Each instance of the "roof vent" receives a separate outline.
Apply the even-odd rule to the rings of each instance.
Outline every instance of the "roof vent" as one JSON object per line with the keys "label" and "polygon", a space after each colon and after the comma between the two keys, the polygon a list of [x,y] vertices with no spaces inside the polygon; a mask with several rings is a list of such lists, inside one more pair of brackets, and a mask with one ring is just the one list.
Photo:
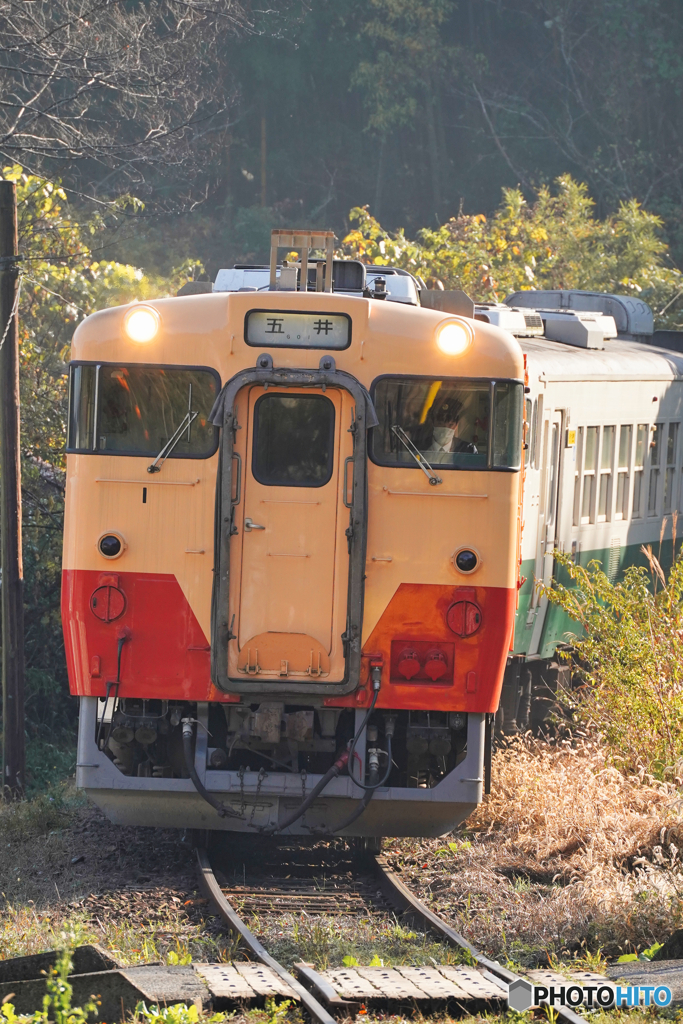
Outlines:
{"label": "roof vent", "polygon": [[605,339],[617,338],[617,330],[614,318],[598,312],[571,310],[567,309],[553,310],[540,309],[538,313],[544,323],[546,339],[582,348],[601,350],[605,348]]}
{"label": "roof vent", "polygon": [[512,308],[505,304],[491,304],[485,303],[476,305],[474,315],[476,319],[492,324],[508,331],[518,337],[539,336],[543,334],[543,323],[540,316],[534,311],[527,311],[516,308]]}
{"label": "roof vent", "polygon": [[511,307],[522,307],[534,309],[559,309],[596,312],[613,317],[620,338],[634,340],[650,340],[642,336],[651,336],[654,330],[652,309],[640,299],[630,296],[604,294],[597,292],[578,290],[527,290],[513,293],[504,302]]}

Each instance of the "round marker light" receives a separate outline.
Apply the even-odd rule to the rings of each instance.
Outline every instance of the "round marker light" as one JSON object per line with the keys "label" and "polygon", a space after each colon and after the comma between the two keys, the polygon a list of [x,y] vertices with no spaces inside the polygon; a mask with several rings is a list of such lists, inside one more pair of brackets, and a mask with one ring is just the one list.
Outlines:
{"label": "round marker light", "polygon": [[438,332],[436,339],[439,349],[445,354],[453,356],[460,355],[467,349],[470,344],[472,339],[471,332],[465,324],[459,322],[451,321],[442,326]]}
{"label": "round marker light", "polygon": [[151,341],[157,335],[160,325],[160,318],[158,312],[151,306],[136,306],[127,312],[124,318],[124,330],[128,337],[135,342],[144,343]]}
{"label": "round marker light", "polygon": [[122,536],[114,533],[105,533],[99,539],[97,545],[99,551],[101,555],[108,559],[113,559],[117,558],[123,553],[127,546]]}
{"label": "round marker light", "polygon": [[479,559],[476,553],[468,548],[461,548],[455,554],[453,558],[454,565],[459,572],[467,574],[474,572],[479,564]]}

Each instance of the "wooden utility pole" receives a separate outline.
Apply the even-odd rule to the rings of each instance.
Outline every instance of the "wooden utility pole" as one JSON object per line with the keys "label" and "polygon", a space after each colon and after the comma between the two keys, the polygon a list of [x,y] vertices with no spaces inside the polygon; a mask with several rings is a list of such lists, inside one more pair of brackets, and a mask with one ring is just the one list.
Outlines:
{"label": "wooden utility pole", "polygon": [[3,715],[3,760],[2,791],[7,798],[16,798],[23,794],[25,781],[24,700],[24,638],[22,528],[20,444],[19,359],[17,321],[18,272],[17,267],[17,211],[15,182],[0,181],[0,342],[0,522],[0,562],[2,570],[1,595]]}

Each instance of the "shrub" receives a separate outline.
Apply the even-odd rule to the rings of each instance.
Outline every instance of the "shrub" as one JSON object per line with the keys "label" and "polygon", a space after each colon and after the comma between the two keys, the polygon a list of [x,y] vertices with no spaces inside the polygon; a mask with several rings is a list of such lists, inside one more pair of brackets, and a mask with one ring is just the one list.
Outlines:
{"label": "shrub", "polygon": [[628,567],[621,582],[611,582],[596,560],[584,567],[574,564],[568,555],[555,551],[558,566],[571,578],[569,587],[559,583],[540,588],[549,601],[562,607],[582,628],[583,634],[567,634],[581,666],[579,672],[582,682],[578,689],[564,695],[576,720],[596,728],[605,737],[613,762],[627,772],[645,771],[657,779],[672,779],[681,773],[683,754],[683,550],[675,561],[667,577],[650,547],[642,548],[651,568]]}

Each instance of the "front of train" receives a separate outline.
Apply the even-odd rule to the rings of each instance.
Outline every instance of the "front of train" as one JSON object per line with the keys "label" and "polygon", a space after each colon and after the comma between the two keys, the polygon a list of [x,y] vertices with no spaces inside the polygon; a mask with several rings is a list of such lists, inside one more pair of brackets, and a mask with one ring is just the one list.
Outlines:
{"label": "front of train", "polygon": [[[523,358],[517,342],[503,330],[428,306],[410,274],[332,260],[328,239],[293,234],[276,240],[303,253],[299,264],[221,271],[212,293],[162,299],[98,312],[78,326],[72,348],[62,609],[71,691],[81,699],[77,782],[113,821],[124,824],[308,835],[438,835],[455,827],[478,805],[486,782],[491,718],[497,707],[511,639],[517,592],[522,459]],[[307,261],[310,246],[328,244],[328,260]]]}

